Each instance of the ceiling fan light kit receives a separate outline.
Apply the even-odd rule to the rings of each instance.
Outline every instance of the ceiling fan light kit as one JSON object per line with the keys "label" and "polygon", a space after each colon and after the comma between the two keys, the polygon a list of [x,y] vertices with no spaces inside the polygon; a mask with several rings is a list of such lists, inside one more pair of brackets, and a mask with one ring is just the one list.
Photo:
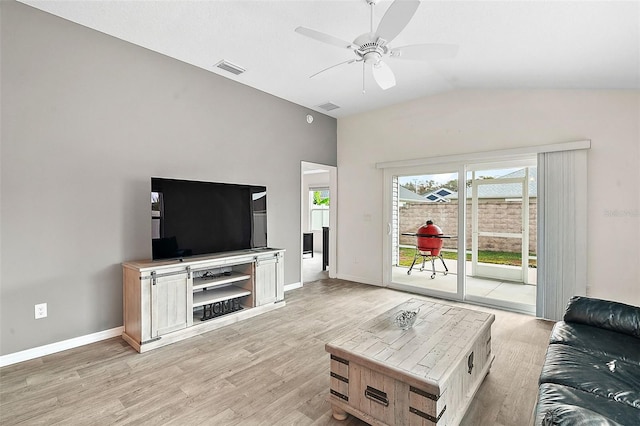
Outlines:
{"label": "ceiling fan light kit", "polygon": [[387,46],[398,36],[411,20],[420,4],[420,0],[395,0],[389,7],[374,32],[374,8],[378,0],[363,0],[371,7],[371,31],[360,35],[351,43],[321,32],[303,27],[297,27],[295,31],[312,39],[341,48],[350,50],[355,53],[356,58],[341,62],[326,68],[310,76],[312,78],[333,68],[358,62],[363,62],[363,94],[365,90],[365,74],[367,64],[371,67],[373,78],[382,90],[386,90],[396,85],[395,75],[389,66],[382,59],[386,57],[397,59],[428,61],[451,58],[457,54],[458,46],[446,44],[415,44],[391,49]]}

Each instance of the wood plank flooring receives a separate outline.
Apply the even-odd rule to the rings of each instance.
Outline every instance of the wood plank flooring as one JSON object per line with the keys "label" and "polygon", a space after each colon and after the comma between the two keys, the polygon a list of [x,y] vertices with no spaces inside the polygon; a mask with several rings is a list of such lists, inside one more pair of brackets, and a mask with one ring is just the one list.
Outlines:
{"label": "wood plank flooring", "polygon": [[[326,279],[286,293],[287,306],[254,318],[140,355],[118,337],[6,367],[0,369],[0,425],[91,425],[126,424],[147,425],[325,425],[358,426],[366,424],[352,417],[342,422],[332,419],[330,405],[326,401],[329,385],[329,357],[323,345],[359,323],[366,321],[414,296],[406,293],[339,280]],[[552,324],[532,317],[470,305],[464,307],[494,313],[496,317],[492,330],[492,342],[495,362],[463,420],[462,425],[530,425],[537,392],[537,385]]]}

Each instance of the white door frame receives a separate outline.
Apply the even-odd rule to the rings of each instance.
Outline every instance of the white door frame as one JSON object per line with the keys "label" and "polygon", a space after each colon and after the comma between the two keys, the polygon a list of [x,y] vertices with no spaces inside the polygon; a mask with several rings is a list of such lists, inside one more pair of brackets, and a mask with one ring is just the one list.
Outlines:
{"label": "white door frame", "polygon": [[300,244],[299,248],[300,264],[300,282],[303,286],[303,281],[304,277],[302,265],[303,245],[303,233],[308,231],[303,229],[305,208],[303,204],[307,204],[309,195],[309,186],[305,185],[304,174],[327,172],[329,176],[328,185],[330,194],[329,215],[329,245],[328,272],[329,278],[336,278],[337,264],[337,255],[336,251],[337,245],[337,207],[338,202],[337,177],[337,167],[318,163],[301,161],[301,175],[300,179],[301,183],[300,204]]}
{"label": "white door frame", "polygon": [[[476,298],[466,294],[465,288],[466,282],[466,262],[458,262],[457,272],[458,276],[457,289],[456,293],[444,292],[433,289],[421,289],[409,288],[402,284],[394,283],[392,279],[392,265],[389,261],[392,257],[393,244],[392,239],[393,225],[393,190],[392,186],[393,176],[448,173],[456,170],[461,183],[466,181],[467,172],[479,170],[504,167],[505,162],[514,167],[526,167],[535,165],[535,160],[530,156],[522,156],[507,158],[492,158],[488,161],[461,161],[453,163],[411,165],[407,166],[387,167],[383,169],[384,181],[383,193],[384,201],[384,216],[383,220],[385,237],[383,243],[383,285],[402,290],[416,291],[430,296],[447,298],[453,300],[470,300]],[[458,259],[465,259],[467,250],[466,241],[467,202],[459,202],[457,235],[458,239]],[[459,200],[467,200],[467,190],[466,185],[459,185]],[[526,235],[523,239],[523,245],[527,245],[527,256],[528,254],[528,229]],[[528,182],[524,182],[526,189],[528,198]],[[528,214],[525,218],[528,227]],[[526,209],[522,209],[528,213],[528,204]],[[528,259],[524,259],[528,265]]]}
{"label": "white door frame", "polygon": [[[383,286],[415,292],[416,288],[393,282],[392,277],[392,264],[391,264],[393,245],[392,237],[393,230],[393,190],[392,185],[394,176],[448,173],[455,172],[460,176],[465,176],[465,169],[464,164],[456,163],[447,163],[445,164],[433,164],[401,167],[390,167],[384,169],[383,203],[384,207],[383,224],[383,230],[385,237],[383,241]],[[456,293],[444,292],[432,289],[417,290],[422,294],[453,300],[463,301],[463,294],[465,274],[465,262],[458,262],[458,268],[456,272],[461,279],[458,279]],[[461,203],[457,229],[458,241],[458,257],[463,259],[466,251],[465,226],[466,203]],[[466,188],[463,187],[458,196],[466,199]]]}

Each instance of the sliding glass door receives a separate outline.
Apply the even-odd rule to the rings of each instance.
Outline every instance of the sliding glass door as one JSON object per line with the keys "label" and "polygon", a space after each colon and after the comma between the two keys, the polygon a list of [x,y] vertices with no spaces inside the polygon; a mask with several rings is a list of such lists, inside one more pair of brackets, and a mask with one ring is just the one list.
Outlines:
{"label": "sliding glass door", "polygon": [[391,191],[392,203],[390,234],[391,246],[391,282],[394,287],[414,292],[459,300],[463,298],[458,278],[459,270],[458,254],[460,249],[458,236],[459,218],[459,170],[454,169],[432,170],[391,176]]}
{"label": "sliding glass door", "polygon": [[[388,214],[390,248],[385,255],[390,265],[384,270],[390,286],[398,289],[455,300],[466,300],[528,313],[535,313],[535,261],[535,157],[505,162],[451,165],[447,167],[405,168],[387,172],[388,187],[385,193],[391,198],[388,203],[391,207]],[[434,247],[427,249],[420,242],[428,220],[431,232],[436,228],[438,235],[424,241]]]}

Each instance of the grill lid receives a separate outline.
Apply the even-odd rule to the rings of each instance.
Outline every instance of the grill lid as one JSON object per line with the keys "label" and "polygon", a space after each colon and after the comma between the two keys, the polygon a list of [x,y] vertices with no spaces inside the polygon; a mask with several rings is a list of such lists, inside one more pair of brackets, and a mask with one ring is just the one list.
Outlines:
{"label": "grill lid", "polygon": [[438,226],[434,224],[432,220],[428,220],[425,225],[421,226],[418,231],[418,234],[431,235],[435,236],[442,235],[444,235],[442,231]]}

